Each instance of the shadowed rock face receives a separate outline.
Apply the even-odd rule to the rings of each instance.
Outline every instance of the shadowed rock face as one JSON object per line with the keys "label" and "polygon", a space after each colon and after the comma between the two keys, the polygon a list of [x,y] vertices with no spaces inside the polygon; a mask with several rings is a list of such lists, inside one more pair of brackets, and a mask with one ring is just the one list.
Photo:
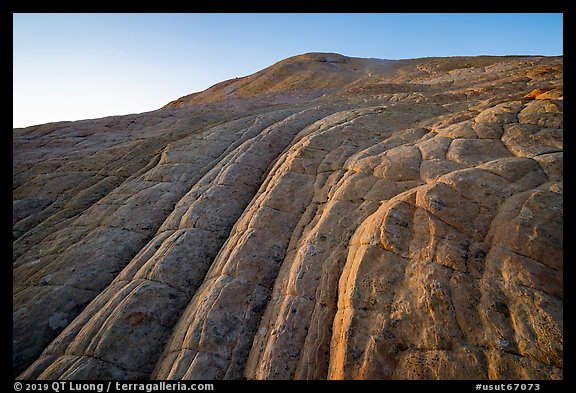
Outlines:
{"label": "shadowed rock face", "polygon": [[13,373],[26,379],[562,379],[563,365],[563,78],[562,57],[485,57],[416,59],[395,61],[352,58],[330,53],[311,53],[287,59],[253,75],[220,83],[202,92],[181,98],[154,112],[92,120],[48,124],[13,130]]}

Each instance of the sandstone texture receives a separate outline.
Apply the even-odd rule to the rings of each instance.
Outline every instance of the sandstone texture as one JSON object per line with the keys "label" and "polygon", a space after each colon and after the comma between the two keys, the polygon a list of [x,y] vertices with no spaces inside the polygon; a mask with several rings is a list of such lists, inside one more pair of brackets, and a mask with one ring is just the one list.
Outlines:
{"label": "sandstone texture", "polygon": [[13,376],[22,379],[563,379],[563,57],[474,57],[397,60],[361,59],[330,53],[311,53],[289,58],[255,74],[226,81],[147,113],[73,122],[53,123],[13,130]]}

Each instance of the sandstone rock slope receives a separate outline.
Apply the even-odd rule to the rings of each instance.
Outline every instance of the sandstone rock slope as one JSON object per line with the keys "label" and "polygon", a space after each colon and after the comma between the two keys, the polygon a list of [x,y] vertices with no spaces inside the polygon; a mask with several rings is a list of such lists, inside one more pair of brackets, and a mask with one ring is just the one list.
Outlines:
{"label": "sandstone rock slope", "polygon": [[478,57],[389,60],[352,58],[332,53],[310,53],[286,59],[253,75],[227,81],[172,102],[154,112],[81,121],[48,124],[13,130],[13,374],[24,379],[563,379],[563,57]]}

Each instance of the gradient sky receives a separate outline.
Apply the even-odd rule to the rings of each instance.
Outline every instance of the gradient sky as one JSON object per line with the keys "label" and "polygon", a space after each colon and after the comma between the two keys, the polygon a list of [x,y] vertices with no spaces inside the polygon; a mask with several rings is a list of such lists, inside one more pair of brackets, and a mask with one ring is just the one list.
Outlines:
{"label": "gradient sky", "polygon": [[20,127],[62,120],[74,120],[143,112],[156,109],[173,100],[190,93],[203,90],[220,81],[253,73],[287,57],[308,52],[336,52],[348,56],[396,59],[436,56],[494,55],[563,55],[563,14],[357,14],[316,14],[13,14],[13,126]]}

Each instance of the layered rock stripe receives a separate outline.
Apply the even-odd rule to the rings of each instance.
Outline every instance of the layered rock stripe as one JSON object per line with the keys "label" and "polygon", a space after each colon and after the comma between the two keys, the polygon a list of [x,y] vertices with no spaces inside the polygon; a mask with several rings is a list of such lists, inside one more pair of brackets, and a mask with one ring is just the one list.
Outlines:
{"label": "layered rock stripe", "polygon": [[563,86],[561,57],[485,57],[417,59],[396,61],[352,58],[334,54],[313,53],[289,58],[251,76],[226,81],[203,92],[180,98],[159,110],[141,114],[36,126],[13,131],[13,308],[13,373],[20,379],[562,379],[563,362]]}

